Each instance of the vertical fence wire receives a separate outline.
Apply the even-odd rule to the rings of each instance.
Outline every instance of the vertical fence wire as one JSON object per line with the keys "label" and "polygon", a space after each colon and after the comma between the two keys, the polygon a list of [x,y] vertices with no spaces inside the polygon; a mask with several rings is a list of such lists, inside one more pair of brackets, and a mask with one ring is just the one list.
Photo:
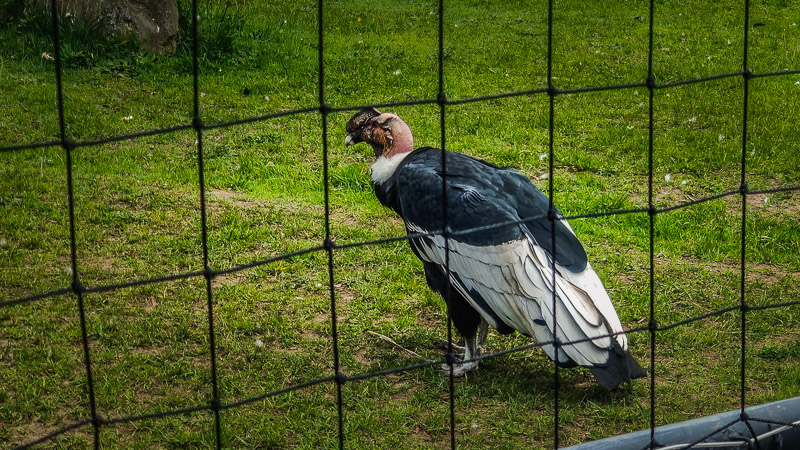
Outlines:
{"label": "vertical fence wire", "polygon": [[324,69],[324,0],[317,0],[318,50],[318,99],[322,130],[323,185],[324,205],[324,238],[323,247],[327,255],[328,288],[330,299],[330,312],[333,358],[333,367],[336,396],[338,443],[340,449],[344,448],[345,439],[342,388],[345,378],[341,372],[340,365],[338,327],[334,265],[334,245],[331,238],[330,215],[329,159],[328,136],[328,116],[330,109],[325,102]]}
{"label": "vertical fence wire", "polygon": [[742,150],[741,159],[740,190],[742,202],[741,220],[740,276],[740,302],[741,328],[740,357],[741,361],[740,374],[740,404],[742,419],[746,418],[745,412],[746,398],[746,317],[748,308],[745,295],[746,279],[746,253],[747,191],[746,169],[747,155],[748,125],[749,91],[750,71],[748,63],[750,6],[749,0],[744,0],[744,25],[742,70],[743,82],[742,133]]}
{"label": "vertical fence wire", "polygon": [[220,408],[221,404],[219,395],[216,344],[214,305],[212,283],[214,273],[209,263],[207,214],[203,141],[203,123],[200,110],[199,95],[199,41],[198,24],[199,18],[197,6],[197,0],[192,0],[192,56],[193,110],[192,124],[196,134],[196,140],[198,164],[198,178],[200,199],[201,229],[201,241],[203,257],[203,271],[205,280],[209,344],[209,352],[211,379],[212,396],[210,404],[214,419],[214,429],[215,443],[218,450],[222,448]]}
{"label": "vertical fence wire", "polygon": [[557,300],[556,253],[556,220],[561,220],[556,216],[554,200],[554,139],[555,99],[557,92],[553,82],[552,70],[553,48],[553,0],[548,0],[547,21],[547,49],[546,62],[547,66],[546,79],[548,98],[548,203],[547,219],[549,222],[551,235],[552,275],[551,281],[552,291],[551,299],[553,322],[553,353],[554,357],[553,388],[553,406],[554,410],[553,437],[553,445],[555,449],[559,448],[560,420],[560,368],[559,364],[560,352],[560,340],[558,334]]}
{"label": "vertical fence wire", "polygon": [[[755,447],[760,449],[758,439],[746,413],[746,384],[747,312],[753,309],[746,303],[746,211],[748,194],[767,191],[749,191],[747,185],[747,161],[749,86],[750,78],[800,73],[800,69],[754,75],[748,65],[750,1],[744,0],[744,36],[742,73],[719,75],[661,85],[656,84],[653,67],[655,0],[649,1],[648,62],[646,82],[622,86],[599,87],[558,91],[553,84],[553,0],[548,0],[547,21],[547,88],[471,99],[477,101],[494,98],[547,93],[549,102],[548,144],[549,156],[548,168],[549,220],[551,225],[552,255],[556,254],[555,221],[568,219],[557,214],[554,204],[554,137],[555,97],[560,94],[597,91],[642,86],[648,88],[648,205],[646,209],[620,212],[625,213],[647,212],[649,219],[649,320],[647,327],[628,331],[649,331],[650,372],[649,377],[650,449],[659,446],[655,438],[656,414],[655,375],[657,333],[704,317],[722,314],[733,309],[740,309],[740,418],[690,444],[695,445],[737,423],[744,422],[753,437]],[[78,270],[73,171],[73,152],[78,144],[67,137],[64,109],[61,50],[57,0],[50,0],[60,146],[65,150],[72,282],[70,288],[0,303],[5,306],[31,301],[71,292],[77,297],[90,412],[90,419],[67,426],[22,447],[46,441],[65,432],[92,423],[94,448],[100,448],[100,429],[104,424],[126,422],[210,409],[214,415],[216,447],[223,448],[220,409],[234,407],[284,392],[331,381],[335,382],[339,448],[344,448],[345,438],[342,386],[348,379],[340,370],[336,307],[334,251],[337,247],[331,238],[328,157],[328,114],[334,110],[325,103],[324,74],[324,1],[317,1],[318,29],[318,110],[321,116],[325,238],[322,246],[301,253],[322,250],[327,253],[328,284],[330,297],[334,376],[317,380],[225,405],[220,402],[215,336],[212,280],[216,275],[209,263],[208,230],[203,143],[203,130],[210,128],[202,122],[199,97],[199,41],[197,0],[192,0],[192,55],[193,109],[191,128],[195,130],[196,136],[203,261],[203,271],[86,289],[81,283]],[[660,327],[656,320],[655,297],[655,222],[657,214],[722,196],[718,195],[659,210],[654,205],[654,105],[655,89],[736,75],[743,76],[742,145],[739,190],[724,195],[737,193],[742,197],[739,305]],[[208,405],[178,410],[105,420],[97,412],[84,298],[86,294],[172,279],[181,279],[204,275],[206,291],[211,372],[212,399]],[[395,104],[438,104],[443,177],[442,220],[445,249],[445,271],[449,278],[449,238],[446,186],[446,105],[465,101],[447,102],[444,83],[444,0],[438,1],[438,90],[435,100],[399,102]],[[559,347],[564,345],[554,330],[554,340],[501,351],[487,357],[540,346],[552,345],[554,353],[553,447],[560,447]],[[453,325],[448,305],[447,321],[449,381],[448,393],[451,449],[456,447],[456,425],[453,338]],[[182,126],[79,144],[85,146],[188,128]],[[434,365],[434,361],[351,378],[359,379]],[[310,112],[314,107],[258,117],[253,120]],[[555,274],[553,270],[553,293],[552,300],[554,328],[557,330]],[[797,306],[800,301],[791,301],[757,308]],[[240,266],[225,273],[267,263],[259,262]],[[800,185],[771,191],[800,191]],[[227,124],[214,124],[214,128],[246,122],[240,120]],[[610,212],[580,216],[593,217],[617,213]],[[35,146],[9,146],[11,150]],[[360,243],[364,246],[385,240]],[[797,425],[761,420],[787,426]],[[445,295],[449,299],[449,283]]]}
{"label": "vertical fence wire", "polygon": [[648,63],[647,72],[648,104],[648,170],[647,174],[648,184],[648,241],[649,247],[648,251],[649,267],[648,291],[649,297],[649,319],[648,323],[649,333],[649,395],[650,449],[655,448],[657,444],[655,439],[656,415],[655,377],[656,339],[657,325],[655,317],[655,263],[654,259],[655,249],[655,207],[653,202],[654,160],[654,108],[655,82],[653,68],[654,22],[654,7],[655,0],[650,0],[649,5],[648,50],[647,59]]}
{"label": "vertical fence wire", "polygon": [[60,35],[56,0],[51,0],[50,4],[51,12],[51,22],[54,51],[59,138],[61,145],[65,151],[68,202],[70,253],[72,282],[71,289],[77,298],[81,337],[87,381],[90,412],[93,429],[93,440],[94,448],[98,449],[100,445],[100,437],[99,433],[102,423],[97,412],[97,407],[95,394],[85,307],[84,296],[85,292],[80,281],[77,260],[76,224],[75,219],[75,204],[73,158],[74,142],[66,136],[65,108],[64,107]]}
{"label": "vertical fence wire", "polygon": [[[445,279],[450,279],[450,235],[448,222],[447,173],[446,130],[446,104],[447,100],[444,84],[444,0],[439,0],[437,9],[438,15],[438,58],[437,76],[438,80],[437,101],[439,109],[439,116],[440,146],[442,170],[442,190],[441,195],[442,225],[444,240],[444,261]],[[455,399],[455,378],[454,373],[456,360],[454,355],[453,338],[453,322],[450,308],[452,303],[450,299],[452,292],[451,284],[447,282],[443,294],[446,299],[448,315],[447,320],[447,353],[448,375],[448,399],[450,442],[451,449],[456,449],[456,422]]]}

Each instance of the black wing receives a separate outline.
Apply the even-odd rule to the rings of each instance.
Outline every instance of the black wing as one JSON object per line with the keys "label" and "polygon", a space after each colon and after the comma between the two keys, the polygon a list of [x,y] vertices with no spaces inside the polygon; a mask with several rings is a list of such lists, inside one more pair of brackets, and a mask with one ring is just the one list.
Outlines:
{"label": "black wing", "polygon": [[[592,339],[562,348],[557,360],[565,365],[571,362],[590,367],[608,365],[611,351],[620,348],[627,350],[627,342],[620,322],[600,279],[587,261],[585,252],[566,221],[556,221],[556,256],[552,255],[552,229],[547,216],[548,200],[524,175],[456,153],[448,153],[446,185],[448,212],[447,222],[452,234],[449,240],[451,283],[489,323],[497,328],[505,324],[542,342],[552,342],[555,329],[552,298],[554,270],[556,281],[557,336],[563,342]],[[445,241],[442,235],[442,189],[441,150],[432,149],[411,155],[395,174],[397,207],[410,233],[439,233],[412,239],[410,243],[421,260],[445,268]],[[494,224],[506,224],[494,228],[465,233],[469,230]],[[554,359],[553,345],[543,345],[544,350]],[[608,333],[621,333],[609,338]],[[523,223],[507,224],[524,219]]]}

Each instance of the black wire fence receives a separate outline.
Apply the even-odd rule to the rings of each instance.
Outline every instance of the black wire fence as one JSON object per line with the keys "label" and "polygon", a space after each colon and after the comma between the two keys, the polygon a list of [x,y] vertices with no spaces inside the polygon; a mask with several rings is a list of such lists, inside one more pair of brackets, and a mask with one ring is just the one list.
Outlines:
{"label": "black wire fence", "polygon": [[[67,432],[87,426],[93,430],[95,448],[100,447],[100,434],[105,426],[205,411],[213,412],[216,447],[223,447],[221,412],[283,394],[317,385],[333,383],[336,389],[339,447],[344,448],[346,440],[341,386],[346,383],[448,363],[451,369],[449,388],[450,446],[457,447],[455,399],[452,371],[454,361],[452,324],[448,318],[448,340],[450,349],[445,359],[420,363],[352,376],[345,375],[340,369],[334,256],[338,250],[410,239],[404,236],[338,245],[331,240],[328,160],[328,116],[334,112],[355,111],[366,105],[332,106],[326,103],[324,56],[325,52],[324,1],[317,2],[318,36],[318,105],[224,122],[205,124],[200,114],[197,0],[192,1],[192,40],[193,117],[190,123],[94,140],[74,141],[67,135],[64,114],[61,47],[57,14],[52,14],[59,138],[53,141],[2,147],[0,153],[48,147],[61,147],[65,153],[68,197],[71,286],[0,302],[0,309],[67,294],[72,295],[77,301],[90,411],[86,419],[66,426],[30,442],[17,443],[21,449],[49,441]],[[744,16],[742,70],[734,72],[658,84],[653,72],[654,0],[649,2],[649,20],[647,77],[642,82],[558,90],[553,81],[553,1],[549,0],[547,6],[547,87],[449,101],[444,88],[444,1],[438,0],[438,91],[436,97],[370,105],[378,108],[417,105],[439,105],[440,145],[444,155],[448,106],[515,97],[547,96],[549,103],[548,150],[548,191],[550,206],[546,219],[552,221],[630,214],[646,214],[649,218],[649,319],[646,325],[626,330],[626,334],[649,333],[650,351],[649,377],[650,443],[646,448],[660,448],[655,434],[658,400],[656,393],[656,342],[658,333],[708,318],[738,311],[740,318],[740,417],[681,448],[691,448],[739,423],[744,423],[751,433],[755,447],[759,449],[758,437],[750,424],[755,421],[793,428],[796,424],[748,416],[746,409],[746,359],[748,314],[753,311],[800,306],[800,299],[756,306],[750,305],[745,297],[747,201],[751,195],[800,191],[800,184],[771,189],[751,190],[748,186],[748,110],[751,79],[800,74],[799,69],[754,74],[748,64],[750,17],[750,1],[743,1]],[[82,283],[78,266],[75,219],[76,202],[73,181],[73,153],[76,149],[192,129],[196,135],[203,270],[96,286],[86,286]],[[321,117],[324,195],[325,237],[317,246],[215,271],[209,264],[207,206],[203,143],[204,131],[302,114],[317,114]],[[99,415],[95,397],[94,372],[84,299],[86,295],[151,284],[201,277],[205,279],[211,379],[210,401],[190,407],[125,417],[109,418]],[[214,302],[212,281],[218,277],[316,252],[326,253],[333,354],[333,375],[320,378],[228,403],[221,402],[219,392]],[[648,93],[648,207],[589,213],[563,217],[557,215],[553,206],[555,110],[555,101],[560,95],[644,88]],[[722,79],[743,79],[742,140],[739,189],[733,190],[658,209],[654,202],[654,98],[657,91],[684,85],[707,82]],[[656,322],[655,289],[655,218],[660,214],[721,198],[736,196],[742,198],[739,304],[668,324]],[[559,367],[554,365],[553,448],[560,447]],[[482,355],[481,360],[551,344],[556,348],[573,342],[539,342]],[[484,231],[530,220],[524,217],[519,221],[487,225],[466,232]],[[456,233],[439,231],[429,234],[444,234],[446,243]],[[441,206],[445,214],[442,230],[447,230],[447,204]],[[51,11],[57,11],[56,0],[51,0]]]}

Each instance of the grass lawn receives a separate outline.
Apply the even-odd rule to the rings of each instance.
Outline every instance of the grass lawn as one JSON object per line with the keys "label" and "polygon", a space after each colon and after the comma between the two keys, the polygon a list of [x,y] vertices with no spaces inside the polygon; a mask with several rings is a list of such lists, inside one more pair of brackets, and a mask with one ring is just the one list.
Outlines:
{"label": "grass lawn", "polygon": [[[72,153],[77,271],[87,288],[204,270],[196,132],[183,130],[77,148]],[[447,313],[442,300],[426,287],[422,267],[402,239],[368,246],[358,243],[405,235],[402,221],[378,203],[369,186],[370,147],[344,147],[347,111],[328,115],[329,234],[339,247],[332,254],[341,372],[355,376],[443,357],[433,341],[447,338]],[[203,132],[209,265],[217,271],[321,246],[325,237],[322,120],[313,112],[210,129]],[[109,419],[206,405],[212,397],[206,282],[202,276],[85,294],[85,315],[97,413]],[[212,279],[219,398],[223,405],[333,375],[333,345],[327,252],[313,251]],[[201,1],[200,114],[208,125],[318,105],[317,2],[289,1],[258,5],[234,1],[224,15],[220,2]],[[333,108],[435,98],[438,88],[438,18],[435,2],[327,1],[324,14],[324,99]],[[77,296],[70,293],[0,308],[0,447],[15,447],[91,417]],[[62,50],[66,136],[80,142],[191,123],[192,63],[185,34],[175,55],[160,57],[136,52],[129,43],[97,42],[90,30],[67,26]],[[555,96],[553,199],[567,216],[648,207],[648,89],[642,87]],[[740,188],[744,80],[739,76],[657,89],[653,98],[654,204],[661,209]],[[57,145],[0,153],[0,302],[69,287],[72,277],[65,151]],[[655,215],[655,319],[665,325],[739,304],[742,196],[734,194]],[[444,88],[450,100],[547,87],[547,2],[491,1],[444,5]],[[488,359],[478,371],[454,382],[456,436],[459,447],[530,448],[553,447],[553,365],[540,349],[530,349]],[[656,421],[658,426],[739,407],[741,314],[736,310],[657,332],[655,365]],[[559,90],[644,82],[648,73],[648,1],[554,1],[552,81]],[[441,448],[450,446],[449,379],[435,366],[344,383],[341,390],[346,448]],[[744,2],[657,1],[653,51],[654,75],[658,84],[742,71]],[[0,26],[0,147],[58,141],[59,135],[52,43],[46,34],[47,20],[32,14],[23,25]],[[446,106],[446,147],[519,169],[547,192],[549,99],[540,94]],[[323,382],[219,412],[225,448],[338,448],[337,390],[334,382]],[[752,306],[800,300],[800,191],[747,195],[745,299]],[[749,80],[746,181],[750,191],[800,186],[800,74]],[[649,220],[646,212],[571,220],[627,329],[645,326],[649,319]],[[559,442],[569,445],[650,427],[650,390],[646,378],[609,393],[600,388],[586,369],[560,370]],[[747,312],[746,404],[754,405],[800,395],[800,305]],[[800,52],[800,3],[768,0],[751,5],[748,65],[755,74],[797,69]],[[203,411],[102,426],[99,441],[107,448],[192,448],[215,446],[214,413]],[[438,105],[390,107],[411,125],[417,145],[440,146]],[[43,447],[84,448],[94,441],[91,424],[49,440]],[[649,368],[649,332],[629,334],[631,353]],[[530,343],[524,336],[490,334],[490,352]],[[385,335],[423,358],[389,344],[374,333]]]}

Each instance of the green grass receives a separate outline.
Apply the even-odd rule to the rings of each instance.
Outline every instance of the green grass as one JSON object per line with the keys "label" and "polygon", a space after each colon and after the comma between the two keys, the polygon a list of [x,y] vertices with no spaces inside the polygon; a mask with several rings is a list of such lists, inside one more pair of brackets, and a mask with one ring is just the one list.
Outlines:
{"label": "green grass", "polygon": [[[184,131],[77,149],[72,153],[78,271],[83,284],[89,287],[203,270],[195,132]],[[325,236],[321,119],[316,113],[204,131],[203,135],[210,266],[219,270],[321,245]],[[98,413],[113,418],[206,404],[212,396],[205,279],[195,278],[84,295]],[[224,404],[331,375],[333,354],[327,254],[314,252],[213,279],[219,397]],[[252,6],[201,2],[200,112],[206,124],[316,105],[318,101],[317,14],[314,1]],[[443,355],[432,343],[447,336],[444,303],[426,287],[421,266],[402,240],[333,251],[340,370],[351,376],[421,362],[369,333],[380,333],[431,360]],[[191,53],[185,33],[175,55],[160,58],[137,52],[131,43],[97,41],[90,30],[64,27],[65,126],[69,138],[87,140],[189,123],[192,113]],[[10,448],[90,416],[76,295],[69,294],[0,309],[0,446]],[[326,2],[324,101],[336,107],[435,97],[437,89],[437,15],[431,2]],[[634,89],[559,96],[555,98],[555,201],[566,214],[648,207],[648,90]],[[654,99],[654,202],[665,207],[740,188],[743,80],[732,78],[657,90]],[[0,301],[70,286],[71,270],[65,152],[55,147],[0,153]],[[655,301],[657,322],[667,324],[738,304],[742,199],[734,195],[655,216]],[[445,89],[450,100],[546,86],[546,3],[499,1],[445,5]],[[487,360],[479,371],[455,383],[456,434],[460,447],[552,447],[553,418],[552,363],[537,349]],[[731,312],[658,333],[656,364],[657,425],[738,408],[740,313]],[[647,74],[648,2],[556,2],[552,81],[560,89],[642,82]],[[449,446],[448,379],[435,367],[343,384],[342,391],[346,447],[440,448]],[[0,21],[0,146],[36,143],[58,139],[54,68],[46,20],[31,13],[19,27]],[[743,18],[740,2],[666,2],[656,2],[654,73],[659,83],[742,70]],[[447,148],[518,168],[547,190],[548,98],[538,95],[446,107]],[[223,446],[231,448],[338,447],[336,385],[323,383],[221,412]],[[745,297],[754,306],[800,299],[800,193],[748,195]],[[800,121],[800,77],[752,78],[749,86],[747,178],[750,189],[771,189],[800,183],[800,154],[795,127]],[[646,326],[649,312],[649,222],[644,213],[572,220],[626,327]],[[404,235],[403,223],[375,200],[366,174],[373,158],[370,148],[342,146],[348,112],[328,115],[330,233],[338,245]],[[649,427],[649,382],[640,380],[612,394],[600,389],[586,369],[561,371],[560,443],[568,445]],[[757,404],[797,396],[800,379],[800,307],[748,312],[746,403]],[[755,73],[795,69],[800,56],[800,7],[779,0],[752,6],[749,63]],[[104,426],[99,434],[104,447],[213,447],[214,415],[206,411]],[[414,130],[416,145],[439,145],[438,105],[396,107]],[[91,446],[93,431],[88,425],[49,441],[48,448]],[[631,352],[649,367],[649,334],[630,334]],[[490,351],[529,343],[524,337],[491,335]],[[183,2],[182,21],[190,17]]]}

